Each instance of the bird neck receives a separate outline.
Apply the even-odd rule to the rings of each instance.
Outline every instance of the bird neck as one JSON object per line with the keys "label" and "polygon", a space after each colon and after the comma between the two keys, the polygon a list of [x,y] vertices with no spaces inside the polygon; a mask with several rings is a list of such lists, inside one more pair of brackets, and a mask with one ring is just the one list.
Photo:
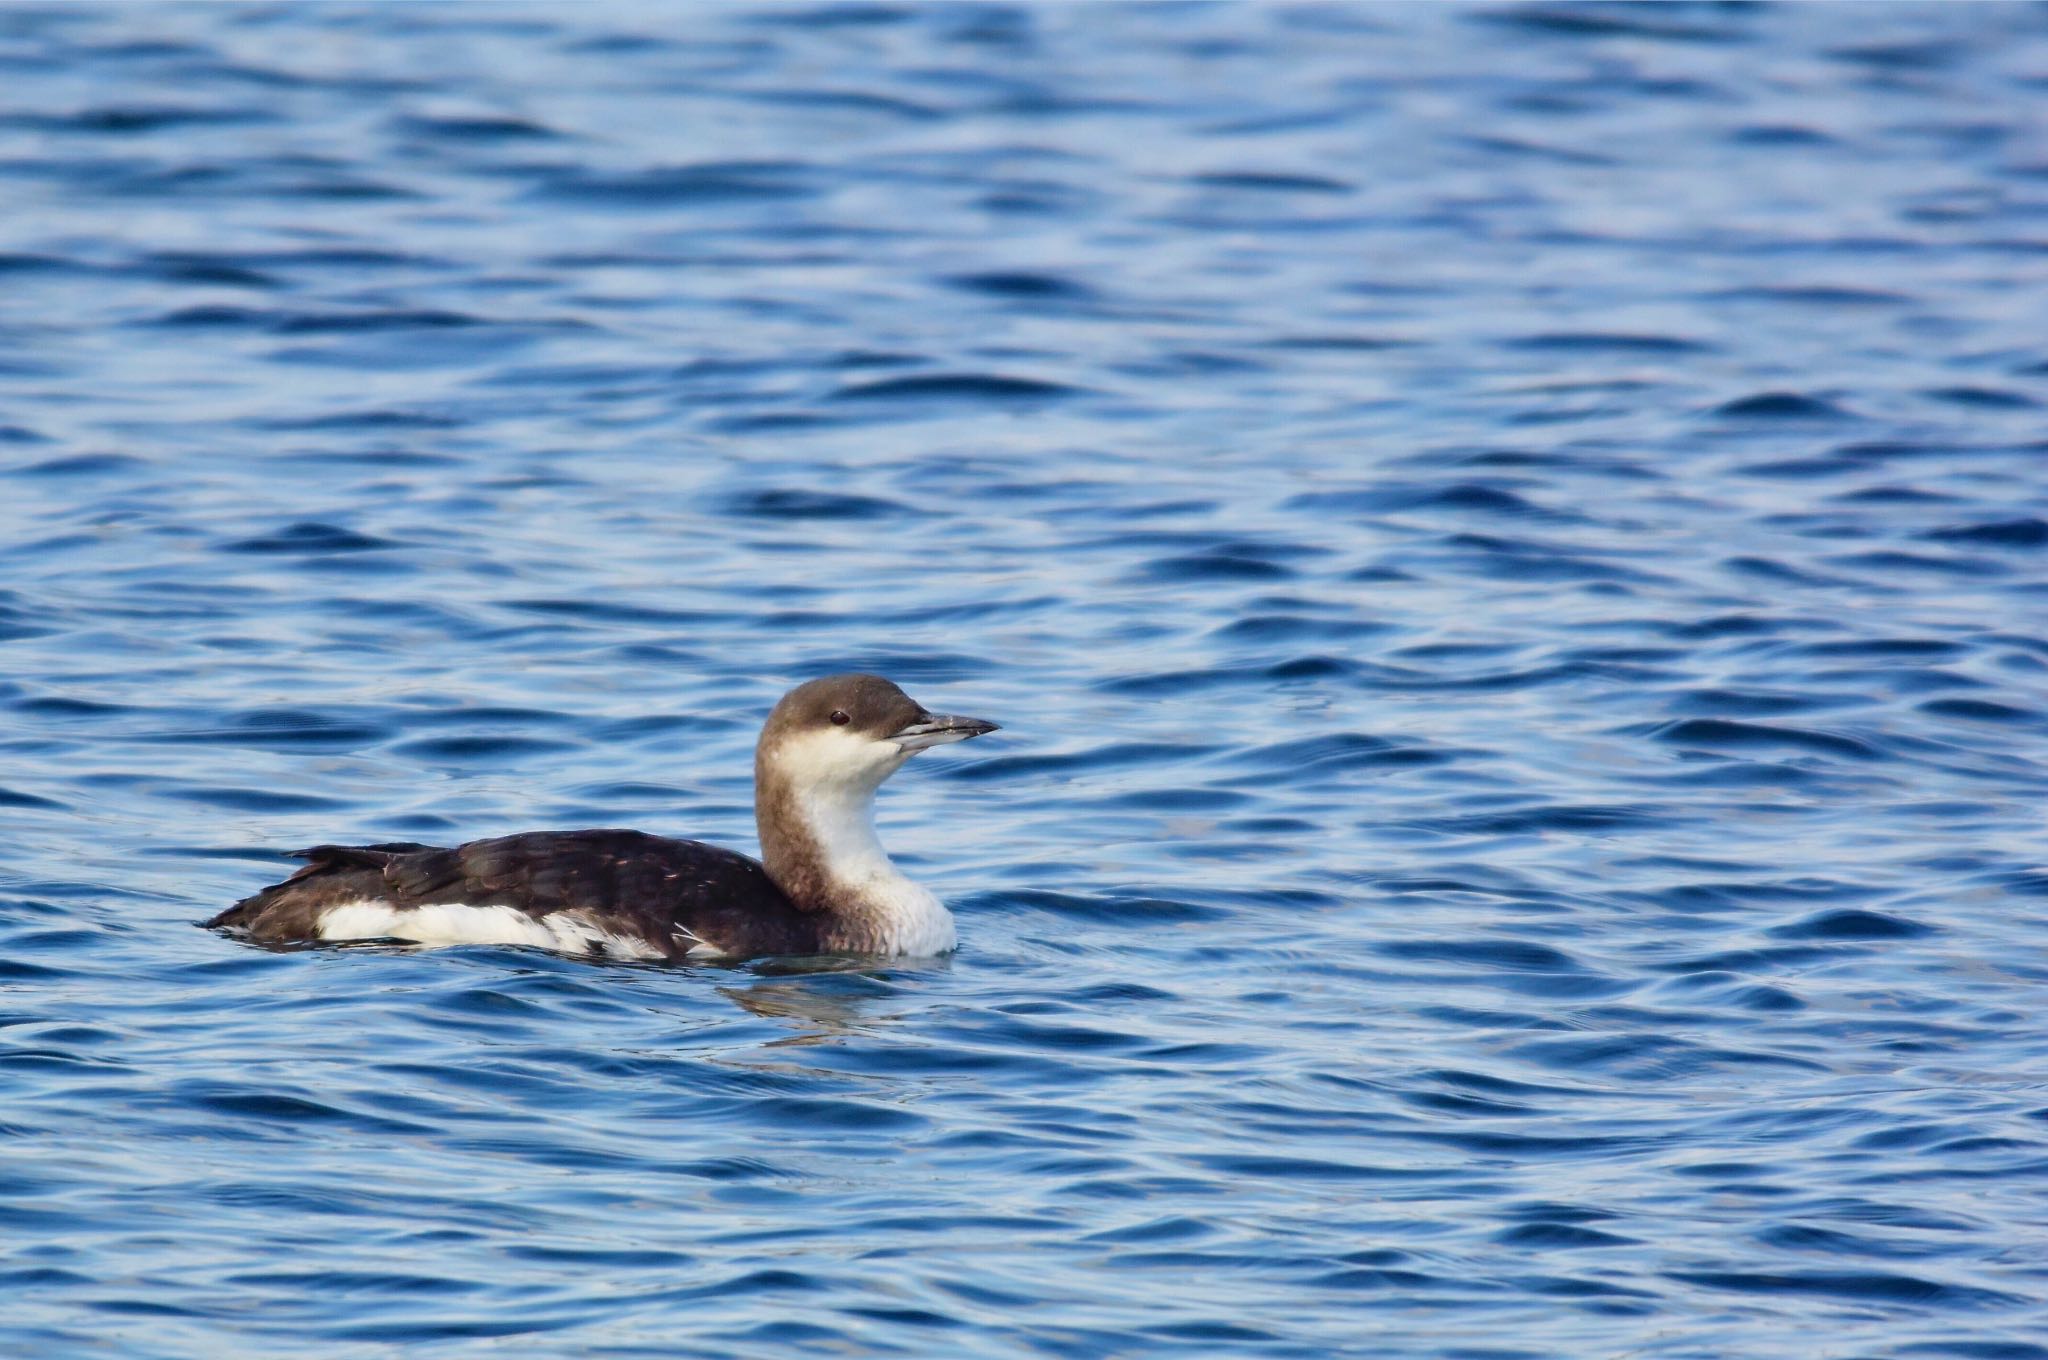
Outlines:
{"label": "bird neck", "polygon": [[832,918],[820,926],[821,947],[832,952],[932,955],[954,949],[955,933],[951,915],[933,894],[904,875],[893,863],[877,838],[873,822],[874,796],[880,781],[798,778],[776,760],[757,756],[755,797],[757,824],[764,866],[771,879],[798,910]]}
{"label": "bird neck", "polygon": [[881,845],[873,825],[873,791],[843,786],[797,786],[794,781],[771,774],[756,779],[756,815],[764,865],[777,886],[800,908],[807,911],[837,911],[876,883],[904,878]]}

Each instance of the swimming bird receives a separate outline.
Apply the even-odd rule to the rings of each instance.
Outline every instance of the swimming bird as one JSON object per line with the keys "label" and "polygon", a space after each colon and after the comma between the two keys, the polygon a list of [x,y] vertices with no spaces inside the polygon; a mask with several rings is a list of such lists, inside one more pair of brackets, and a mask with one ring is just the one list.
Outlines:
{"label": "swimming bird", "polygon": [[949,953],[957,943],[952,915],[934,895],[896,869],[876,837],[871,816],[877,788],[918,751],[998,730],[986,719],[932,714],[882,676],[849,673],[811,680],[784,694],[765,722],[755,752],[755,808],[762,860],[699,842],[612,829],[514,834],[445,848],[410,842],[358,846],[322,845],[293,853],[307,866],[205,922],[267,944],[389,940],[428,944],[481,943],[528,945],[605,958],[666,959],[833,953],[915,956]]}

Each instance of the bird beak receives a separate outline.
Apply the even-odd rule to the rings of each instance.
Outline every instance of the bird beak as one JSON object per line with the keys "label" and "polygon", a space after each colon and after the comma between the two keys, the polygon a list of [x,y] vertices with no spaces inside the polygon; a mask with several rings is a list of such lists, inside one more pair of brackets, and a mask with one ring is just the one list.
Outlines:
{"label": "bird beak", "polygon": [[998,730],[998,724],[981,719],[955,715],[925,716],[895,733],[889,738],[907,752],[914,752],[938,745],[961,741]]}

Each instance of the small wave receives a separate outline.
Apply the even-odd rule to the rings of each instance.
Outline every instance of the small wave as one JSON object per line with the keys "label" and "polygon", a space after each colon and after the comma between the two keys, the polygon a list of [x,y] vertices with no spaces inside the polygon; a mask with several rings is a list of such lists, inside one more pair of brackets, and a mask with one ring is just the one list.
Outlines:
{"label": "small wave", "polygon": [[725,503],[729,513],[750,518],[776,520],[841,520],[852,521],[886,519],[912,513],[910,507],[896,501],[876,497],[795,489],[773,488],[746,492]]}
{"label": "small wave", "polygon": [[1390,485],[1341,491],[1303,493],[1288,500],[1287,507],[1317,513],[1378,514],[1437,509],[1493,515],[1564,520],[1578,517],[1539,506],[1512,490],[1482,483],[1459,483],[1445,486]]}
{"label": "small wave", "polygon": [[1541,3],[1508,7],[1491,7],[1473,11],[1471,17],[1477,21],[1526,29],[1545,36],[1579,39],[1625,37],[1664,41],[1721,43],[1741,40],[1744,34],[1732,21],[1720,24],[1703,22],[1692,10],[1670,15],[1660,11],[1638,11],[1602,5]]}
{"label": "small wave", "polygon": [[1940,542],[1974,544],[2004,549],[2031,549],[2048,547],[2048,522],[2033,516],[1954,526],[1928,531],[1923,537]]}
{"label": "small wave", "polygon": [[242,539],[222,546],[223,551],[246,554],[319,555],[384,551],[402,547],[399,543],[331,524],[303,521],[271,534]]}
{"label": "small wave", "polygon": [[2031,723],[2040,721],[2043,715],[2039,710],[1980,699],[1953,698],[1932,700],[1918,706],[1920,711],[1939,717],[1990,723]]}
{"label": "small wave", "polygon": [[796,200],[813,196],[818,192],[806,167],[794,162],[717,162],[611,173],[566,168],[546,174],[527,194],[530,199],[604,207],[653,210],[733,203]]}
{"label": "small wave", "polygon": [[1075,280],[1056,274],[1026,271],[991,271],[951,276],[944,280],[948,285],[959,290],[1003,299],[1038,302],[1045,301],[1073,302],[1092,301],[1097,295],[1095,290]]}
{"label": "small wave", "polygon": [[2025,394],[2008,390],[1969,386],[1951,386],[1927,390],[1926,395],[1935,400],[1967,408],[1987,410],[2026,410],[2039,408],[2040,403]]}
{"label": "small wave", "polygon": [[392,754],[435,761],[454,761],[473,764],[514,764],[534,756],[577,749],[572,743],[538,737],[497,734],[476,734],[426,738],[399,743],[391,748]]}
{"label": "small wave", "polygon": [[555,140],[563,136],[559,131],[531,119],[503,114],[437,115],[410,113],[397,116],[392,121],[393,129],[405,135],[470,144],[477,143],[490,144]]}
{"label": "small wave", "polygon": [[1692,354],[1705,352],[1712,347],[1700,341],[1674,336],[1612,332],[1544,332],[1503,342],[1510,348],[1539,352],[1653,354]]}
{"label": "small wave", "polygon": [[1712,749],[1790,749],[1860,760],[1880,759],[1883,753],[1866,741],[1832,732],[1738,721],[1724,718],[1690,718],[1633,730],[1665,744]]}
{"label": "small wave", "polygon": [[345,806],[341,799],[318,794],[291,792],[282,789],[247,786],[196,786],[165,790],[162,796],[218,809],[254,813],[277,813],[331,811]]}
{"label": "small wave", "polygon": [[1820,941],[1906,939],[1922,937],[1933,932],[1926,926],[1897,916],[1856,908],[1843,908],[1826,911],[1790,924],[1772,929],[1770,933],[1777,938]]}
{"label": "small wave", "polygon": [[1289,568],[1261,557],[1226,551],[1210,551],[1155,559],[1147,563],[1135,573],[1133,579],[1160,582],[1177,582],[1234,581],[1255,582],[1287,580],[1298,574]]}
{"label": "small wave", "polygon": [[57,458],[30,464],[16,470],[13,474],[42,478],[86,478],[135,471],[149,467],[144,460],[128,455],[108,453],[96,453]]}
{"label": "small wave", "polygon": [[1836,404],[1823,399],[1789,391],[1768,391],[1728,401],[1715,408],[1712,413],[1723,418],[1750,420],[1793,420],[1800,421],[1841,420],[1849,418],[1849,412]]}
{"label": "small wave", "polygon": [[1329,195],[1350,194],[1354,187],[1342,180],[1314,174],[1243,170],[1210,172],[1193,176],[1190,182],[1205,188],[1274,193],[1307,193]]}
{"label": "small wave", "polygon": [[958,373],[914,375],[847,385],[832,394],[833,401],[965,401],[1014,402],[1050,400],[1080,394],[1080,388],[1046,380],[997,374]]}
{"label": "small wave", "polygon": [[1812,1271],[1773,1273],[1717,1271],[1673,1271],[1668,1278],[1713,1289],[1740,1293],[1790,1295],[1809,1294],[1847,1301],[1928,1304],[1961,1307],[1990,1307],[2021,1303],[2017,1296],[1994,1290],[1950,1284],[1913,1276],[1881,1272],[1834,1272]]}
{"label": "small wave", "polygon": [[481,324],[479,318],[464,313],[440,309],[413,308],[343,313],[286,313],[275,316],[268,326],[273,332],[284,335],[331,334],[354,334],[419,329],[440,330]]}

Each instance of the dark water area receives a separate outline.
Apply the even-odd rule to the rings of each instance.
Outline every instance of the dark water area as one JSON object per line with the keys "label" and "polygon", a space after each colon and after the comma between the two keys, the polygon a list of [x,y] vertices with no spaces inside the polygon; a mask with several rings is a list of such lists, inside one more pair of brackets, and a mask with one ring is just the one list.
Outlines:
{"label": "dark water area", "polygon": [[[21,1357],[734,1356],[2048,1357],[2048,12],[2037,6],[1534,6],[1520,7],[5,7],[0,26],[0,1353]],[[748,755],[760,716],[790,682],[847,667],[884,671],[931,704],[1001,720],[1002,734],[919,758],[882,795],[883,838],[960,918],[951,960],[688,968],[602,965],[516,949],[261,951],[192,927],[313,844],[620,824],[753,849]]]}

